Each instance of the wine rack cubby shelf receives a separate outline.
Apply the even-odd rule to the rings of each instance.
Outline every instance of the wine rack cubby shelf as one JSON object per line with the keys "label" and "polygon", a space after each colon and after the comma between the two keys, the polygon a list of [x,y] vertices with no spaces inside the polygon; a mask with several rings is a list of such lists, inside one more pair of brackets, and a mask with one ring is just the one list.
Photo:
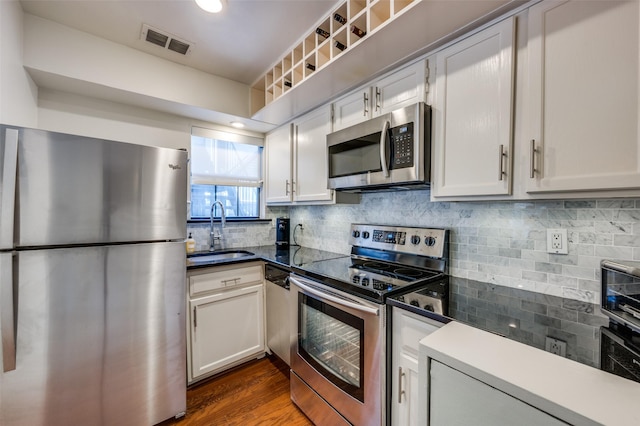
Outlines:
{"label": "wine rack cubby shelf", "polygon": [[300,40],[271,68],[252,87],[252,114],[274,101],[341,56],[389,22],[401,12],[414,3],[420,2],[420,0],[347,0],[331,11],[330,15],[320,21]]}

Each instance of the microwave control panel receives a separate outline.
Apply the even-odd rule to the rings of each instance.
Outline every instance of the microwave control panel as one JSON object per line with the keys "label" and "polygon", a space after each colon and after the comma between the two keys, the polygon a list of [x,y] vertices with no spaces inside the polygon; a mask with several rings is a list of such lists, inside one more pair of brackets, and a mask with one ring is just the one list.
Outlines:
{"label": "microwave control panel", "polygon": [[390,169],[399,169],[413,166],[414,162],[414,122],[409,123],[394,127],[389,130],[390,135],[391,159]]}

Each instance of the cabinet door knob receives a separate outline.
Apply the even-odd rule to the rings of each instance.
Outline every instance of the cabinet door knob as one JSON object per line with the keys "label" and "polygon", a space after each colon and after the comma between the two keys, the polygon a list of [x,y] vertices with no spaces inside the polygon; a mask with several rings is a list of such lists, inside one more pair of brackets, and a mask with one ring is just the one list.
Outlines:
{"label": "cabinet door knob", "polygon": [[364,107],[363,111],[363,115],[366,117],[368,114],[368,97],[366,92],[364,92],[363,95]]}

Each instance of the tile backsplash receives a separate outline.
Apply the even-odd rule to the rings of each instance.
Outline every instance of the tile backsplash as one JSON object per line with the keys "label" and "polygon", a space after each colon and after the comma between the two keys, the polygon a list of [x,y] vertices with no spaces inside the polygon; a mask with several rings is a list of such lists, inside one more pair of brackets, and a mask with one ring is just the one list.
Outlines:
{"label": "tile backsplash", "polygon": [[[271,222],[226,222],[225,228],[221,228],[220,222],[214,223],[214,228],[221,231],[222,239],[222,247],[226,249],[247,247],[252,246],[271,245],[275,244],[276,235],[275,232],[275,219],[278,217],[289,217],[289,207],[274,207],[267,209],[265,218],[271,220]],[[202,222],[200,223],[187,223],[187,230],[196,241],[196,251],[204,251],[209,249],[210,239],[209,241],[210,227],[210,222]]]}
{"label": "tile backsplash", "polygon": [[[640,199],[615,199],[568,201],[468,202],[429,202],[429,190],[363,194],[361,203],[357,205],[313,206],[298,206],[290,208],[291,228],[303,223],[303,230],[297,229],[296,240],[303,246],[348,254],[350,249],[348,241],[350,223],[363,223],[439,227],[450,229],[450,275],[592,303],[599,303],[600,291],[600,259],[640,260]],[[562,228],[568,231],[569,253],[564,255],[546,253],[547,228]]]}
{"label": "tile backsplash", "polygon": [[[231,248],[275,244],[275,217],[290,217],[292,230],[298,243],[306,247],[346,254],[350,252],[348,240],[351,223],[387,224],[391,225],[440,227],[450,229],[450,275],[488,283],[527,290],[590,303],[600,303],[600,276],[599,263],[603,259],[640,260],[640,199],[613,199],[568,201],[466,202],[429,202],[429,190],[364,193],[360,204],[315,206],[267,207],[267,219],[273,219],[272,223],[228,223],[223,233],[224,248]],[[568,230],[569,253],[564,255],[546,253],[546,232],[547,228],[559,228]],[[189,224],[188,229],[196,239],[198,251],[208,249],[209,224]]]}

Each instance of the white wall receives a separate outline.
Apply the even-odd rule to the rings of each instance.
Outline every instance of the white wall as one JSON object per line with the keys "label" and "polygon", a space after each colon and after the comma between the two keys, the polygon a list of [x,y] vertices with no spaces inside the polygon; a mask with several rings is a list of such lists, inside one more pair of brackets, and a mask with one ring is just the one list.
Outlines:
{"label": "white wall", "polygon": [[46,89],[41,89],[38,101],[38,128],[53,131],[107,139],[144,145],[190,149],[191,120],[150,110],[92,98]]}
{"label": "white wall", "polygon": [[37,127],[37,88],[23,68],[23,14],[21,5],[18,1],[8,0],[1,0],[0,5],[0,123],[29,127]]}
{"label": "white wall", "polygon": [[63,85],[77,85],[83,90],[95,90],[104,92],[105,88],[120,96],[130,95],[148,102],[169,102],[180,105],[244,117],[249,117],[250,88],[246,85],[180,65],[45,19],[25,13],[24,64],[34,76]]}

